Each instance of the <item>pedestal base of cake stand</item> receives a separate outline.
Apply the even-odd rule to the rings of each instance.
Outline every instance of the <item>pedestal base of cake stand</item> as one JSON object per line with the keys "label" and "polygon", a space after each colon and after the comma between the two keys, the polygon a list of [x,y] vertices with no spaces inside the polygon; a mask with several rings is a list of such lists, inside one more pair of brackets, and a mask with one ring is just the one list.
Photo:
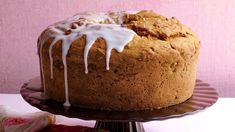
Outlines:
{"label": "pedestal base of cake stand", "polygon": [[111,132],[144,132],[143,126],[141,122],[146,122],[154,120],[163,120],[171,118],[176,118],[196,113],[207,108],[211,106],[216,102],[218,98],[218,94],[214,88],[210,87],[210,85],[200,80],[197,80],[193,94],[191,98],[180,104],[179,104],[165,108],[152,110],[134,111],[116,111],[98,110],[76,107],[70,107],[67,109],[64,108],[62,103],[49,99],[42,99],[38,98],[42,90],[40,82],[41,82],[39,77],[32,79],[27,83],[23,85],[20,91],[23,98],[27,102],[31,105],[36,107],[43,111],[47,111],[54,114],[61,115],[73,118],[77,118],[85,120],[96,120],[95,128],[99,128],[107,130]]}
{"label": "pedestal base of cake stand", "polygon": [[111,132],[144,132],[143,124],[139,122],[115,122],[111,121],[113,122],[103,121],[96,121],[95,128],[98,128],[108,130]]}

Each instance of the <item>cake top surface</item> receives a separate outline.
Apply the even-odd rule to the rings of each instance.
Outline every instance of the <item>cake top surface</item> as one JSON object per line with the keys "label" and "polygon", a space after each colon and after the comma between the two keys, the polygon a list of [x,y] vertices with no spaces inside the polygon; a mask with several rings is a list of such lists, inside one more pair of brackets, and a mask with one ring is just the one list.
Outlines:
{"label": "cake top surface", "polygon": [[[110,12],[85,12],[79,13],[73,16],[68,18],[64,21],[58,22],[48,27],[47,30],[48,30],[52,31],[54,35],[58,35],[58,32],[62,32],[66,35],[68,35],[74,32],[78,32],[77,28],[85,26],[84,30],[95,30],[100,29],[98,28],[105,25],[109,25],[109,27],[116,26],[118,25],[125,28],[133,30],[136,34],[134,35],[156,38],[160,40],[167,40],[168,38],[175,37],[184,37],[187,35],[193,35],[194,33],[189,29],[182,25],[175,17],[167,18],[158,14],[154,13],[153,11],[143,10],[144,11],[134,12],[130,12],[124,11],[114,12],[108,11]],[[89,25],[93,25],[93,28],[91,29]],[[56,28],[57,30],[54,29]]]}
{"label": "cake top surface", "polygon": [[169,18],[159,15],[151,11],[141,11],[135,14],[128,14],[125,19],[124,21],[124,25],[133,30],[140,36],[149,36],[154,37],[161,40],[167,40],[168,38],[175,37],[184,37],[188,34],[192,34],[192,32],[181,24],[175,17]]}

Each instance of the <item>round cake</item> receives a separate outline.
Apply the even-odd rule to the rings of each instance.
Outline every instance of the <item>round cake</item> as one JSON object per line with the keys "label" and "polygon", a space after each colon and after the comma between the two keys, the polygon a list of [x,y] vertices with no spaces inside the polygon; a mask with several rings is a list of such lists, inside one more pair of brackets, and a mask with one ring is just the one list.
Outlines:
{"label": "round cake", "polygon": [[41,78],[45,95],[54,100],[61,102],[66,106],[76,106],[86,108],[125,111],[129,111],[151,109],[157,109],[181,103],[191,97],[194,89],[196,77],[196,67],[200,45],[200,41],[190,29],[183,25],[175,18],[167,18],[151,11],[129,12],[122,11],[118,12],[88,13],[90,12],[80,13],[63,21],[54,24],[48,27],[41,35],[38,40],[38,50],[40,62],[40,68]]}

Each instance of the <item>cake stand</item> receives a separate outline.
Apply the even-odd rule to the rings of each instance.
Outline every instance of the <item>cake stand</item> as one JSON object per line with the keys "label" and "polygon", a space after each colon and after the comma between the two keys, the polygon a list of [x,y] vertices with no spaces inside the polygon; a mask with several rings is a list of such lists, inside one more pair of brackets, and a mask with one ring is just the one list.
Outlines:
{"label": "cake stand", "polygon": [[154,110],[134,111],[116,111],[98,110],[88,109],[76,107],[64,108],[63,104],[50,99],[41,99],[36,96],[31,96],[42,92],[40,82],[41,82],[39,77],[36,77],[23,85],[20,92],[25,101],[31,105],[36,107],[44,111],[47,111],[54,114],[61,115],[69,117],[82,119],[85,120],[96,120],[95,128],[99,128],[108,130],[112,132],[145,132],[143,127],[142,122],[146,122],[154,120],[163,120],[171,118],[176,118],[196,113],[205,109],[211,106],[216,102],[218,98],[218,94],[214,88],[210,87],[210,85],[200,80],[196,80],[195,89],[193,93],[193,96],[184,102],[170,107],[159,109]]}

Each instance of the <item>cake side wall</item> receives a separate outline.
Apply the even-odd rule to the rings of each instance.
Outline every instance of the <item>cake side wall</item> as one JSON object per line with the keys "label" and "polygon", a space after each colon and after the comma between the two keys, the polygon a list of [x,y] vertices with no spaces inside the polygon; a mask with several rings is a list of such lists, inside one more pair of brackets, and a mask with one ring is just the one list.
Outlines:
{"label": "cake side wall", "polygon": [[[72,104],[84,107],[95,108],[100,108],[116,110],[133,110],[164,107],[182,102],[191,96],[195,84],[196,74],[196,63],[198,55],[199,45],[198,40],[193,37],[185,38],[177,38],[169,42],[156,40],[154,41],[150,41],[144,37],[136,36],[134,40],[127,45],[122,53],[112,52],[110,63],[110,71],[105,71],[105,41],[102,39],[98,39],[90,50],[88,63],[89,73],[87,74],[84,73],[83,53],[83,48],[86,40],[83,38],[76,40],[72,45],[67,56],[68,72],[69,97]],[[50,79],[48,47],[51,43],[47,43],[43,49],[43,57],[45,70],[46,88],[46,94],[53,99],[62,102],[64,101],[64,81],[63,66],[61,58],[61,45],[59,41],[53,49],[54,67],[54,78]]]}

